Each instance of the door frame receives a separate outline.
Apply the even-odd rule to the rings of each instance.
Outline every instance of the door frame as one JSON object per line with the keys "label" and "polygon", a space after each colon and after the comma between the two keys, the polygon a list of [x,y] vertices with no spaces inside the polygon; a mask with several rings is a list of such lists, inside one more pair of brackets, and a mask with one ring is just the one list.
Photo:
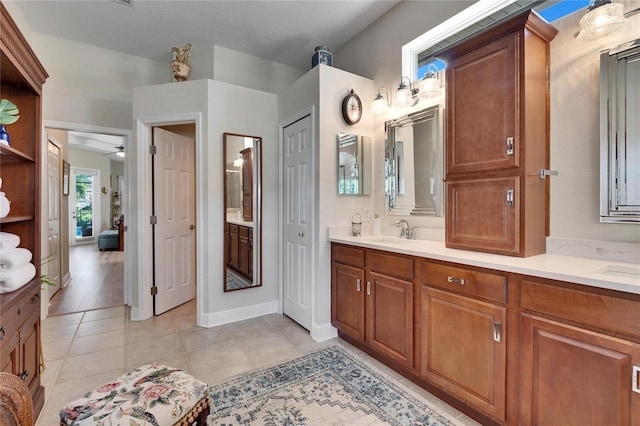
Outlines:
{"label": "door frame", "polygon": [[[285,250],[284,229],[285,206],[284,201],[284,157],[285,153],[283,141],[285,128],[309,115],[311,120],[310,129],[311,139],[311,164],[316,166],[318,155],[318,144],[316,132],[316,125],[315,106],[312,105],[304,109],[280,122],[278,132],[280,151],[278,162],[279,170],[279,184],[278,195],[279,199],[278,206],[278,220],[280,231],[278,237],[278,253],[280,261],[278,266],[279,284],[278,313],[283,314],[284,310],[284,281],[285,271],[284,266],[285,259],[284,254]],[[315,301],[317,253],[318,229],[317,225],[318,221],[317,201],[318,187],[318,168],[314,166],[312,180],[312,193],[310,211],[310,254],[311,260],[309,269],[310,273],[310,328],[311,336],[314,337],[317,328],[315,320],[316,305]]]}
{"label": "door frame", "polygon": [[[137,294],[136,302],[131,304],[131,320],[144,320],[153,317],[153,298],[150,291],[153,281],[153,231],[150,221],[153,209],[152,198],[152,191],[144,190],[152,187],[152,157],[149,150],[152,140],[153,127],[186,124],[195,124],[195,184],[196,224],[205,224],[202,206],[206,203],[202,170],[204,169],[202,134],[203,134],[203,122],[201,112],[141,117],[136,117],[135,122],[136,135],[135,154],[135,162],[136,172],[135,181],[136,195],[131,204],[131,224],[135,226],[135,232],[137,243],[135,251],[132,255],[137,264],[135,294]],[[196,226],[196,280],[197,320],[198,324],[202,323],[201,318],[205,301],[203,297],[197,297],[203,294],[205,255],[205,238],[203,226]]]}
{"label": "door frame", "polygon": [[[92,133],[107,134],[122,137],[124,146],[131,147],[134,139],[132,130],[119,128],[115,128],[77,123],[43,120],[42,125],[41,155],[43,155],[42,159],[41,176],[46,176],[46,158],[48,139],[46,131],[47,128]],[[124,257],[124,304],[131,305],[133,296],[132,287],[133,280],[132,269],[134,259],[132,250],[125,250]],[[126,175],[125,187],[128,195],[132,187],[132,183],[130,178],[132,166],[128,158],[125,156],[125,177]],[[41,318],[44,319],[48,317],[48,302],[45,297],[41,297]],[[46,229],[46,210],[46,205],[41,202],[41,229]],[[127,196],[122,202],[122,211],[126,218],[130,216],[129,211],[129,200]],[[47,234],[41,231],[41,247],[46,247]],[[46,185],[41,185],[41,199],[45,199]],[[125,248],[127,246],[128,236],[126,231],[124,234],[125,244]],[[68,276],[60,277],[66,282]],[[61,203],[64,202],[61,195]]]}

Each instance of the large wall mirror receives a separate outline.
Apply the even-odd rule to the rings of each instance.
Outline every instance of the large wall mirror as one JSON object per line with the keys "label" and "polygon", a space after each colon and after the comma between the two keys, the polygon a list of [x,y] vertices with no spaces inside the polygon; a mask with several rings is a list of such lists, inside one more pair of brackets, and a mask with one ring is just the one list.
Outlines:
{"label": "large wall mirror", "polygon": [[443,121],[442,106],[437,105],[432,107],[385,122],[385,188],[388,214],[406,216],[444,216],[443,185]]}
{"label": "large wall mirror", "polygon": [[224,133],[223,149],[224,167],[224,209],[225,213],[224,232],[224,262],[225,266],[224,291],[232,291],[260,286],[261,282],[261,145],[262,139],[260,137],[228,133]]}
{"label": "large wall mirror", "polygon": [[601,222],[629,222],[640,223],[640,119],[640,46],[640,38],[601,53],[600,102],[600,132],[601,140],[600,163],[600,214]]}
{"label": "large wall mirror", "polygon": [[338,160],[338,195],[369,195],[371,184],[371,163],[369,152],[372,138],[351,134],[338,133],[337,138]]}

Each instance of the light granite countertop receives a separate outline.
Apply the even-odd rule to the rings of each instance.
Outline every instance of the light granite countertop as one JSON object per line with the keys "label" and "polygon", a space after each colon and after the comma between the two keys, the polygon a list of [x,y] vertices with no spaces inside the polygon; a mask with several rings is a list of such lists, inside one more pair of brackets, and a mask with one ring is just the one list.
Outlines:
{"label": "light granite countertop", "polygon": [[226,221],[228,222],[226,223],[230,223],[247,227],[253,228],[255,226],[254,225],[253,221],[245,221],[242,219],[227,217]]}
{"label": "light granite countertop", "polygon": [[393,252],[468,265],[562,281],[625,292],[640,295],[640,265],[636,264],[554,254],[545,254],[522,258],[454,249],[446,248],[444,242],[427,240],[409,240],[385,235],[356,237],[333,234],[328,237],[331,242],[340,243]]}

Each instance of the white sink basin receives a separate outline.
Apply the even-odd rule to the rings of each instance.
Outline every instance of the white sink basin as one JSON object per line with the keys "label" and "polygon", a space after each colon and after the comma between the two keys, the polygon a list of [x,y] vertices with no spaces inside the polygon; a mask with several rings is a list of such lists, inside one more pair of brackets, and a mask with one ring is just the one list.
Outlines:
{"label": "white sink basin", "polygon": [[613,265],[608,265],[604,268],[599,270],[598,273],[606,275],[622,277],[631,278],[636,278],[640,279],[640,266],[635,266]]}
{"label": "white sink basin", "polygon": [[378,237],[366,237],[362,240],[379,243],[385,244],[389,244],[402,245],[408,243],[416,242],[417,240],[406,239],[397,237],[385,236]]}

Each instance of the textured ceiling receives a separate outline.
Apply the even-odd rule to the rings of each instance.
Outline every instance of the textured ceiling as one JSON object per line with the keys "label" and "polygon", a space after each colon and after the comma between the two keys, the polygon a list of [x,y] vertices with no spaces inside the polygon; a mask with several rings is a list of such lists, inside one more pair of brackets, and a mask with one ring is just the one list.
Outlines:
{"label": "textured ceiling", "polygon": [[133,8],[110,0],[59,1],[21,0],[16,2],[19,10],[34,31],[154,60],[167,61],[172,58],[171,47],[192,43],[196,55],[198,46],[217,45],[301,69],[308,69],[315,46],[324,45],[335,51],[341,46],[397,4],[399,0],[270,1],[217,1],[133,0]]}

